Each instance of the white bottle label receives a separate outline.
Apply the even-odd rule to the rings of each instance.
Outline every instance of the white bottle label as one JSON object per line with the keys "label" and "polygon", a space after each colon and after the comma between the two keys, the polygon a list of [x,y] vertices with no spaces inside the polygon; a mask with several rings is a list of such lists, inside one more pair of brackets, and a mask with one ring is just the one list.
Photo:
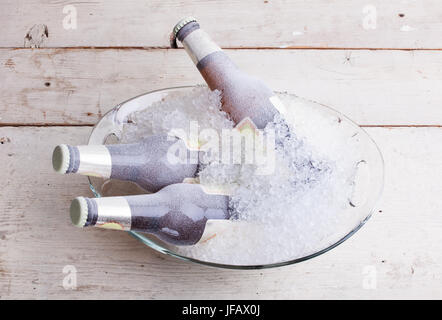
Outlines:
{"label": "white bottle label", "polygon": [[200,29],[197,29],[186,36],[182,43],[185,49],[191,58],[195,65],[205,57],[212,53],[217,51],[221,51],[221,48],[214,42],[210,38],[207,33]]}
{"label": "white bottle label", "polygon": [[85,146],[78,146],[78,148],[80,159],[79,167],[77,173],[90,176],[95,176],[103,178],[110,178],[111,174],[112,165],[111,156],[108,149],[103,145],[87,145]]}
{"label": "white bottle label", "polygon": [[232,196],[234,192],[235,189],[238,185],[234,183],[229,184],[217,185],[210,185],[204,184],[206,185],[200,184],[199,178],[185,178],[182,183],[195,184],[199,184],[201,188],[206,194],[219,195]]}
{"label": "white bottle label", "polygon": [[220,220],[211,219],[207,220],[203,235],[202,235],[201,239],[196,243],[198,244],[202,244],[207,242],[213,239],[217,236],[224,232],[227,228],[232,228],[235,222],[233,222],[229,220]]}
{"label": "white bottle label", "polygon": [[278,96],[275,95],[269,98],[270,101],[273,105],[279,112],[281,115],[285,116],[287,113],[287,109]]}
{"label": "white bottle label", "polygon": [[197,243],[199,245],[204,245],[215,239],[219,237],[224,237],[228,236],[232,234],[258,234],[266,229],[266,225],[262,223],[249,221],[231,220],[224,220],[211,219],[207,220],[204,232],[201,238]]}
{"label": "white bottle label", "polygon": [[93,199],[97,205],[97,213],[98,215],[96,225],[94,226],[109,229],[130,231],[131,227],[131,210],[129,205],[127,201],[124,197],[106,197],[104,198],[97,198]]}

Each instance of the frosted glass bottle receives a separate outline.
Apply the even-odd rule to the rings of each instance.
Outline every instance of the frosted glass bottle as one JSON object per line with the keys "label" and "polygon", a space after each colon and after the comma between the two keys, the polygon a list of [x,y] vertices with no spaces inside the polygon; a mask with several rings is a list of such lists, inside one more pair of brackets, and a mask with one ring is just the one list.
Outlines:
{"label": "frosted glass bottle", "polygon": [[165,135],[150,136],[139,143],[107,145],[89,145],[79,146],[59,145],[54,150],[52,159],[53,167],[56,172],[64,174],[71,173],[130,181],[135,182],[141,187],[151,192],[155,192],[168,185],[183,182],[184,178],[194,177],[197,171],[199,152],[188,150],[183,141],[177,138],[172,138]]}
{"label": "frosted glass bottle", "polygon": [[241,71],[218,45],[201,29],[195,18],[188,17],[177,23],[173,30],[173,39],[177,38],[181,42],[198,69],[211,90],[217,89],[222,92],[222,109],[229,114],[234,122],[239,123],[248,116],[259,129],[263,129],[267,123],[273,121],[275,114],[279,113],[285,113],[285,109],[281,102],[271,89],[260,80],[249,75]]}
{"label": "frosted glass bottle", "polygon": [[153,194],[118,197],[89,198],[79,197],[72,201],[70,209],[71,220],[74,225],[80,227],[87,227],[92,226],[110,229],[145,232],[153,234],[164,241],[176,245],[192,245],[198,243],[202,239],[208,220],[225,220],[229,218],[228,196],[222,195],[206,194],[200,185],[196,184],[181,183],[168,186]]}

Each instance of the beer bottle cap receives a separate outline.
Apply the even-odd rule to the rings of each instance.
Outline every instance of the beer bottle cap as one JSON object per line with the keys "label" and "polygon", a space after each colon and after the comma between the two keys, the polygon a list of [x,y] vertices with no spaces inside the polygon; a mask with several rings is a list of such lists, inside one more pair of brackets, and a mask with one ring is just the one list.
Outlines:
{"label": "beer bottle cap", "polygon": [[173,33],[175,37],[176,37],[180,29],[184,27],[186,25],[191,22],[197,22],[197,20],[193,17],[190,16],[182,19],[177,23],[173,29]]}
{"label": "beer bottle cap", "polygon": [[174,27],[172,32],[170,36],[170,44],[172,48],[178,48],[176,40],[178,33],[183,27],[189,23],[193,22],[197,22],[197,20],[193,17],[189,16],[180,20]]}
{"label": "beer bottle cap", "polygon": [[66,144],[61,144],[56,147],[53,152],[52,158],[52,162],[53,168],[57,173],[61,173],[64,174],[68,172],[70,161],[70,153],[69,149]]}
{"label": "beer bottle cap", "polygon": [[77,197],[71,202],[70,211],[70,216],[72,224],[76,226],[81,228],[85,226],[87,221],[88,215],[88,205],[86,199],[83,197]]}

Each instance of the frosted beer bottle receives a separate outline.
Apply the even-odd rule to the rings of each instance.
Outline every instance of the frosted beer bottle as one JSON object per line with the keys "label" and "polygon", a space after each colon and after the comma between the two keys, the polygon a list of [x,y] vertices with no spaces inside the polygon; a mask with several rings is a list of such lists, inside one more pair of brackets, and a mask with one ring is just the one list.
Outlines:
{"label": "frosted beer bottle", "polygon": [[[71,173],[130,181],[134,182],[148,191],[155,192],[168,185],[183,182],[184,178],[194,177],[196,173],[198,164],[198,152],[187,149],[184,142],[177,138],[169,138],[165,135],[147,137],[139,143],[108,145],[89,145],[79,146],[59,145],[54,150],[52,159],[53,167],[56,172],[64,174]],[[167,153],[177,150],[181,157]]]}
{"label": "frosted beer bottle", "polygon": [[196,19],[189,17],[177,23],[173,30],[171,41],[172,47],[176,47],[176,39],[182,42],[185,49],[193,61],[211,90],[217,89],[222,92],[222,109],[229,114],[234,122],[238,123],[247,117],[251,119],[258,129],[263,129],[267,123],[273,121],[275,114],[284,112],[283,106],[271,89],[266,86],[263,82],[242,72],[236,66],[220,47],[214,42],[210,38],[200,27]]}
{"label": "frosted beer bottle", "polygon": [[153,234],[165,242],[177,245],[193,245],[202,240],[203,235],[208,239],[205,232],[207,221],[215,219],[229,219],[228,197],[223,195],[210,195],[204,192],[201,186],[197,184],[180,183],[168,186],[153,194],[118,197],[86,198],[78,197],[72,201],[70,209],[71,222],[76,226],[83,227],[92,226],[111,229],[140,231]]}

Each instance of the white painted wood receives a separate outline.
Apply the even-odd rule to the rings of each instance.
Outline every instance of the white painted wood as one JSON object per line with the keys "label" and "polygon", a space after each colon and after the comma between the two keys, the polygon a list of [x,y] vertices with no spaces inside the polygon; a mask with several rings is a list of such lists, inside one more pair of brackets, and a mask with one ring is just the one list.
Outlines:
{"label": "white painted wood", "polygon": [[[335,47],[356,48],[442,48],[442,41],[440,35],[442,31],[442,8],[438,0],[415,1],[347,0],[332,1],[326,0],[311,0],[307,3],[303,0],[260,0],[198,1],[154,0],[147,1],[133,0],[103,0],[78,2],[39,0],[3,0],[0,4],[0,20],[3,21],[0,47],[20,47],[32,45],[35,41],[25,41],[25,37],[33,26],[41,24],[47,26],[48,34],[39,45],[43,47],[62,47],[95,46],[114,47],[118,46],[169,47],[168,36],[176,22],[184,16],[193,15],[199,19],[203,28],[223,47],[315,47],[326,48]],[[71,18],[73,13],[72,7],[76,13],[76,26]],[[34,34],[38,44],[41,38]]]}
{"label": "white painted wood", "polygon": [[[221,270],[183,262],[154,252],[123,232],[104,230],[80,230],[70,226],[67,211],[71,199],[77,195],[91,196],[85,177],[59,175],[52,172],[50,160],[52,148],[59,143],[85,144],[91,127],[2,127],[0,131],[1,194],[0,199],[0,292],[1,299],[28,298],[135,298],[222,299],[253,298],[262,299],[327,298],[339,299],[354,298],[442,298],[441,274],[442,254],[442,223],[440,218],[442,205],[442,161],[442,128],[367,128],[381,149],[386,163],[386,181],[384,195],[374,215],[362,229],[348,241],[326,254],[301,264],[268,270],[244,271]],[[65,290],[62,285],[65,275],[62,271],[66,265],[76,266],[78,285],[77,290]],[[373,276],[375,271],[376,280],[373,288]]]}
{"label": "white painted wood", "polygon": [[[117,104],[132,97],[151,90],[174,86],[198,84],[204,82],[191,60],[183,50],[96,49],[92,50],[78,49],[0,49],[0,75],[3,85],[0,94],[0,124],[95,124],[102,114]],[[244,71],[263,79],[275,90],[286,90],[336,109],[362,125],[442,125],[442,97],[439,92],[442,85],[442,51],[405,51],[281,50],[227,50],[229,55]]]}
{"label": "white painted wood", "polygon": [[[84,144],[91,129],[80,125],[92,125],[112,106],[143,92],[166,87],[202,83],[202,79],[183,50],[166,50],[170,30],[181,17],[191,14],[199,19],[202,26],[220,46],[227,48],[256,48],[260,50],[228,50],[228,54],[247,72],[262,78],[275,90],[286,90],[337,109],[362,125],[442,125],[442,66],[441,51],[352,50],[358,48],[399,49],[441,49],[442,11],[441,1],[320,0],[302,1],[267,0],[245,1],[104,0],[79,2],[39,0],[3,0],[0,4],[0,18],[3,23],[0,41],[0,126],[12,124],[20,127],[0,127],[0,298],[128,298],[229,299],[362,298],[442,298],[442,221],[442,183],[442,128],[366,128],[382,149],[386,165],[386,183],[383,197],[372,219],[352,238],[327,254],[297,265],[268,270],[238,271],[215,269],[184,262],[156,253],[124,233],[104,230],[78,230],[70,225],[67,213],[70,200],[78,195],[91,196],[85,177],[58,175],[52,172],[50,157],[53,147],[60,143]],[[73,265],[77,269],[78,287],[74,290],[65,290],[62,285],[65,265]],[[77,25],[74,30],[63,27],[73,24],[65,18],[74,9],[77,13]],[[311,48],[327,49],[338,48],[346,50],[311,50]],[[32,127],[59,124],[64,127]],[[16,49],[24,46],[44,49]]]}

